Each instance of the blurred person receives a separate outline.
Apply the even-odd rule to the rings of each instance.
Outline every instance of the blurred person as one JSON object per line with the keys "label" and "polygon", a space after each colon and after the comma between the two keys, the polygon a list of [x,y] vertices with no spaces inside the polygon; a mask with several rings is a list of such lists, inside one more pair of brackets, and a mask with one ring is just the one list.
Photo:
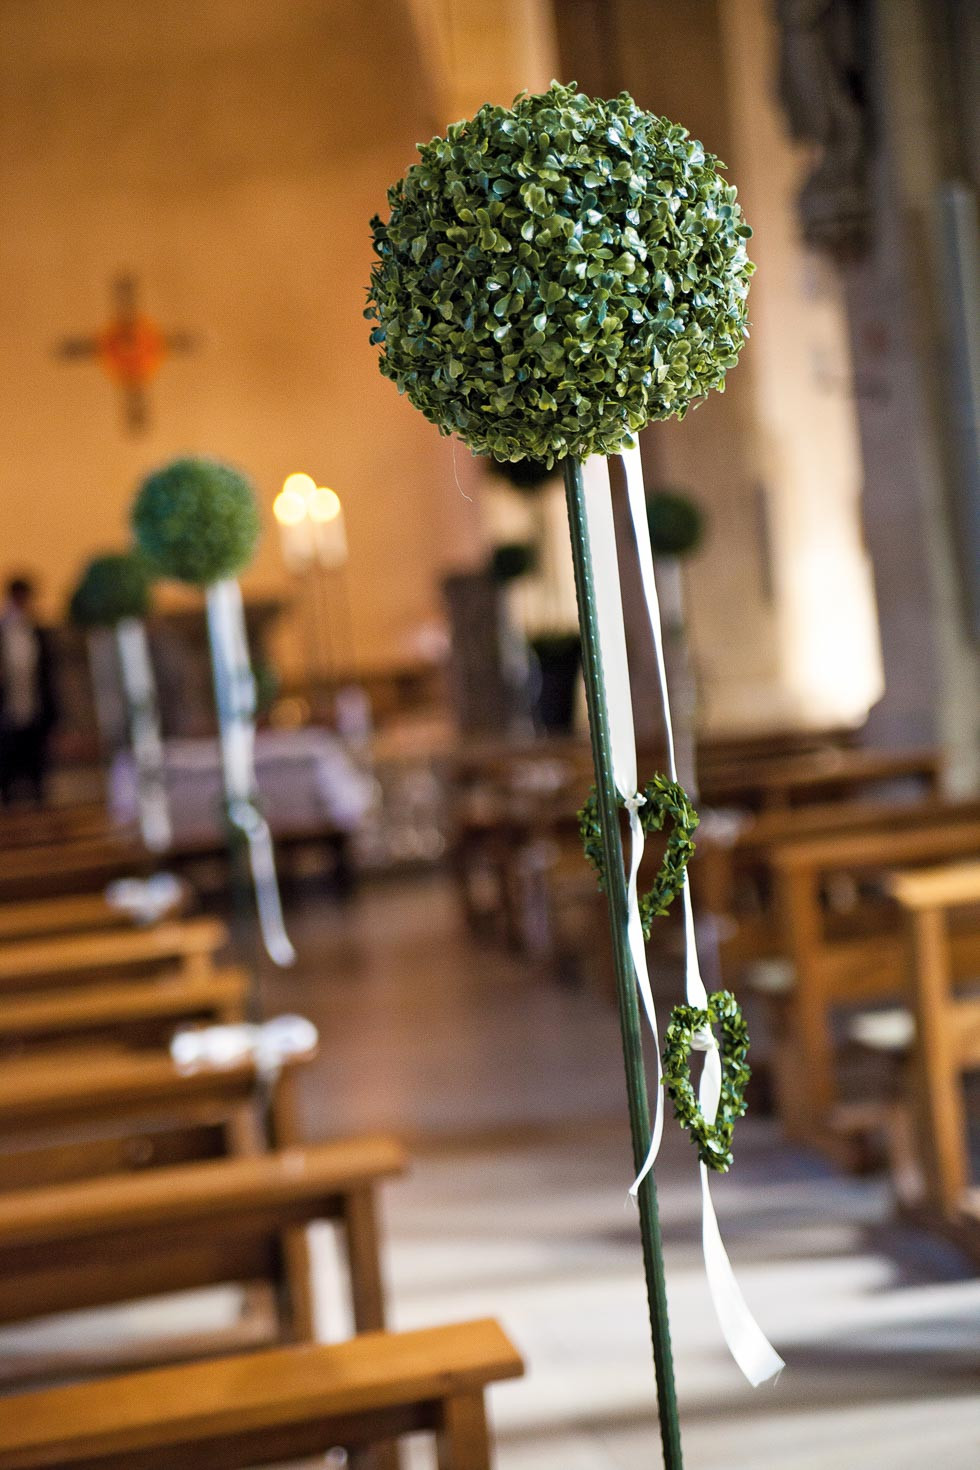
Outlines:
{"label": "blurred person", "polygon": [[54,687],[52,646],[49,632],[37,623],[34,613],[34,586],[28,578],[17,576],[8,581],[4,606],[0,619],[0,804],[10,805],[22,787],[37,805],[43,804],[48,764],[49,738],[57,717]]}

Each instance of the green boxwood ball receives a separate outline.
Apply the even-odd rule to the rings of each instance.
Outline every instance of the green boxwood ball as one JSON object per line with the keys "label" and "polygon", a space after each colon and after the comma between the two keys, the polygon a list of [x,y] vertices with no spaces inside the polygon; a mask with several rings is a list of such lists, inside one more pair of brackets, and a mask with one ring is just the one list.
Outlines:
{"label": "green boxwood ball", "polygon": [[626,92],[606,102],[554,82],[545,94],[519,97],[510,109],[491,105],[419,148],[420,160],[389,191],[390,218],[372,220],[377,263],[372,273],[366,316],[375,322],[370,340],[382,346],[380,368],[443,433],[455,433],[477,453],[512,460],[530,457],[550,465],[563,456],[617,453],[650,420],[684,415],[691,402],[720,387],[746,336],[746,297],[753,267],[746,254],[747,226],[718,160],[680,126],[641,110]]}
{"label": "green boxwood ball", "polygon": [[683,493],[666,490],[660,490],[649,493],[646,503],[647,518],[652,548],[657,555],[683,556],[692,553],[700,545],[704,532],[704,517],[698,505]]}
{"label": "green boxwood ball", "polygon": [[493,548],[489,562],[489,573],[493,581],[499,584],[507,584],[530,574],[536,570],[538,562],[537,548],[531,543],[510,542],[499,544]]}
{"label": "green boxwood ball", "polygon": [[201,586],[239,573],[251,560],[260,532],[260,518],[253,485],[247,476],[230,465],[205,457],[178,458],[143,480],[132,510],[132,523],[139,547],[159,572],[177,580]]}
{"label": "green boxwood ball", "polygon": [[97,556],[88,563],[70,599],[69,616],[72,622],[83,627],[111,627],[125,618],[145,618],[150,608],[152,578],[145,560],[137,554],[131,552]]}

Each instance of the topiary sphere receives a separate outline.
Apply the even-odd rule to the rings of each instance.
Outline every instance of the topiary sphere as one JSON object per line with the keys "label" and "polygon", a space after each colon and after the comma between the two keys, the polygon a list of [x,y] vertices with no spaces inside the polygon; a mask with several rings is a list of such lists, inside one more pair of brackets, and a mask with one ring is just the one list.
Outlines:
{"label": "topiary sphere", "polygon": [[143,480],[132,510],[132,523],[139,547],[155,568],[171,578],[202,586],[239,573],[251,560],[260,532],[260,518],[252,482],[236,468],[207,457],[178,458]]}
{"label": "topiary sphere", "polygon": [[692,553],[701,542],[704,531],[704,516],[697,504],[685,495],[675,491],[662,490],[649,493],[646,502],[647,519],[652,549],[656,554],[681,556]]}
{"label": "topiary sphere", "polygon": [[537,570],[538,556],[536,547],[531,543],[509,542],[499,544],[493,548],[488,565],[489,575],[494,582],[504,585],[528,575]]}
{"label": "topiary sphere", "polygon": [[72,622],[84,627],[107,627],[127,618],[144,618],[149,611],[151,599],[151,576],[145,560],[133,552],[97,556],[89,562],[70,598],[69,615]]}
{"label": "topiary sphere", "polygon": [[626,92],[607,102],[554,82],[545,94],[519,97],[510,109],[488,105],[419,149],[421,159],[389,191],[390,219],[372,221],[376,255],[366,316],[376,322],[370,340],[383,346],[380,369],[442,433],[455,433],[476,452],[510,460],[532,457],[550,466],[557,458],[619,452],[649,420],[683,416],[692,401],[721,386],[746,336],[746,297],[753,267],[745,252],[749,229],[717,159],[680,126],[641,110]]}

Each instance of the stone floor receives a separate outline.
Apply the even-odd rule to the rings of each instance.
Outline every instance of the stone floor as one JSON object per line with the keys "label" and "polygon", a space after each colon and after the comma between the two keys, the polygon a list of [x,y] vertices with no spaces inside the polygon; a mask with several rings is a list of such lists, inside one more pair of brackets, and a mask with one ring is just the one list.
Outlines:
{"label": "stone floor", "polygon": [[[660,1464],[636,1218],[627,1198],[629,1167],[617,1022],[611,1009],[587,990],[569,991],[492,947],[474,947],[460,928],[448,885],[437,879],[378,884],[344,910],[309,901],[292,907],[290,928],[303,958],[295,971],[264,974],[263,999],[267,1011],[302,1010],[321,1028],[321,1055],[304,1076],[304,1110],[310,1137],[375,1128],[394,1128],[412,1143],[412,1174],[387,1190],[384,1207],[394,1324],[407,1327],[485,1313],[499,1317],[527,1357],[527,1377],[493,1391],[499,1470],[653,1470]],[[894,1224],[884,1183],[837,1177],[816,1160],[782,1144],[772,1122],[756,1115],[738,1125],[735,1171],[713,1190],[724,1235],[746,1297],[789,1365],[776,1387],[747,1388],[723,1347],[708,1298],[700,1255],[698,1177],[688,1140],[669,1128],[658,1170],[687,1470],[917,1470],[930,1461],[946,1470],[973,1470],[980,1462],[980,1284],[947,1246]],[[160,1326],[161,1308],[89,1317],[84,1333],[140,1332]],[[324,1303],[337,1302],[334,1243],[325,1230],[314,1241]],[[30,1353],[64,1326],[3,1334],[0,1351]],[[178,1308],[174,1325],[228,1311],[228,1300],[197,1301]],[[410,1470],[431,1467],[429,1447],[412,1446]],[[343,1316],[324,1311],[324,1335],[344,1333]]]}

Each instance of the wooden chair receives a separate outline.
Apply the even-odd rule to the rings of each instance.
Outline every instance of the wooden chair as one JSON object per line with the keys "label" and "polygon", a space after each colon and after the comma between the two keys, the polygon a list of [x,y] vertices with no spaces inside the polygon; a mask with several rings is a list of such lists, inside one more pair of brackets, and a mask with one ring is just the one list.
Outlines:
{"label": "wooden chair", "polygon": [[178,1026],[189,1023],[233,1024],[244,1020],[249,988],[248,977],[242,970],[227,968],[203,975],[166,974],[133,982],[115,981],[97,985],[0,997],[0,1057],[44,1046],[103,1041],[153,1047],[165,1046]]}
{"label": "wooden chair", "polygon": [[972,1187],[965,1085],[966,1073],[980,1069],[980,963],[973,971],[973,994],[958,993],[954,921],[957,915],[969,920],[974,935],[980,935],[980,861],[898,873],[889,878],[889,889],[903,913],[906,971],[914,1019],[914,1040],[908,1077],[911,1084],[910,1110],[915,1122],[923,1193],[919,1206],[928,1218],[950,1228],[980,1252],[980,1188]]}
{"label": "wooden chair", "polygon": [[359,1204],[381,1180],[404,1170],[404,1156],[395,1140],[379,1137],[289,1148],[253,1157],[203,1161],[138,1173],[16,1191],[0,1196],[0,1321],[7,1323],[216,1284],[266,1282],[282,1301],[281,1322],[292,1340],[307,1340],[314,1335],[314,1310],[308,1258],[298,1233],[313,1220],[337,1221],[345,1232],[354,1319],[359,1332],[383,1328],[384,1316],[377,1237],[359,1230]]}
{"label": "wooden chair", "polygon": [[[104,893],[97,892],[2,904],[0,908],[0,943],[31,939],[40,939],[62,934],[76,935],[87,931],[136,928],[132,916],[117,906],[109,903]],[[166,917],[170,923],[177,915],[172,911]],[[182,904],[187,902],[186,890]]]}
{"label": "wooden chair", "polygon": [[[840,1162],[851,1165],[863,1161],[867,1117],[838,1109],[835,1046],[831,1022],[834,1008],[901,996],[904,980],[903,939],[897,913],[884,888],[884,873],[902,865],[940,863],[956,857],[972,859],[980,849],[980,813],[953,823],[940,810],[933,823],[920,826],[815,838],[782,844],[773,855],[785,950],[793,963],[793,979],[784,993],[769,996],[778,1035],[773,1071],[780,1113],[789,1136],[821,1145]],[[980,936],[969,931],[951,935],[954,974],[966,975],[980,966]],[[844,879],[860,899],[850,912],[835,913],[823,902],[827,884]]]}
{"label": "wooden chair", "polygon": [[166,921],[146,929],[133,928],[21,941],[0,946],[0,994],[58,986],[104,983],[112,972],[122,972],[126,975],[157,974],[162,970],[187,977],[211,974],[214,954],[228,942],[227,927],[215,918],[201,917],[185,920]]}
{"label": "wooden chair", "polygon": [[172,1470],[177,1464],[190,1470],[231,1470],[323,1454],[339,1444],[347,1447],[356,1470],[363,1450],[424,1429],[435,1434],[439,1470],[491,1470],[491,1453],[484,1401],[487,1384],[522,1375],[521,1357],[494,1321],[479,1321],[413,1332],[363,1336],[338,1345],[307,1345],[131,1375],[104,1382],[70,1386],[7,1399],[0,1425],[0,1470],[96,1470]]}

